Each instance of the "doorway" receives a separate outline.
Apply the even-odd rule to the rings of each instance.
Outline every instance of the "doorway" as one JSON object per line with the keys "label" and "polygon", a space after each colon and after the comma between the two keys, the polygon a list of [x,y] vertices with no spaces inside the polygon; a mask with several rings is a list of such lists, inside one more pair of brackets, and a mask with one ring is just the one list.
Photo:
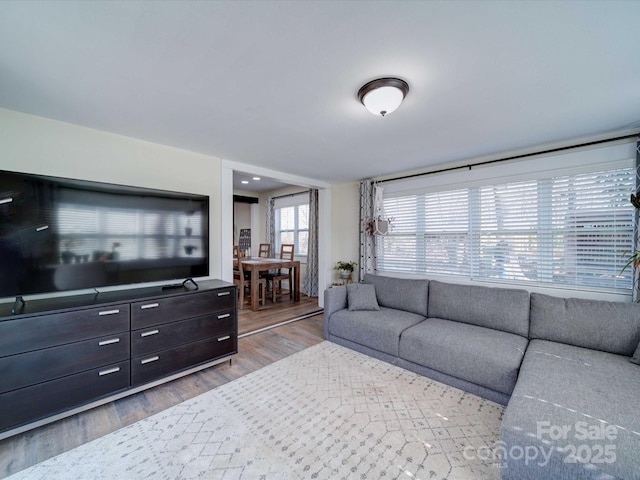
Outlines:
{"label": "doorway", "polygon": [[[232,273],[232,246],[242,244],[249,256],[257,255],[258,245],[270,241],[267,229],[267,219],[268,199],[291,197],[299,193],[308,196],[309,188],[318,188],[318,198],[322,189],[323,202],[327,200],[327,185],[315,185],[306,179],[297,179],[287,175],[285,179],[276,178],[273,171],[269,177],[263,169],[259,171],[250,169],[245,165],[225,165],[233,162],[223,162],[223,184],[229,185],[227,198],[233,198],[233,208],[230,209],[229,222],[225,222],[223,217],[223,252],[227,251],[224,240],[226,236],[231,240],[228,244],[229,262],[222,261],[223,269],[226,273],[225,263],[230,264]],[[322,300],[317,296],[308,296],[303,291],[299,302],[289,302],[285,295],[276,302],[266,301],[256,312],[247,307],[239,310],[239,335],[244,336],[322,313]],[[324,289],[324,279],[328,278],[321,263],[327,256],[325,252],[327,248],[326,240],[319,235],[317,248],[318,254],[318,296]],[[318,201],[318,223],[322,224],[328,208]],[[301,261],[302,279],[304,279],[306,263],[304,255],[295,259]],[[225,177],[224,167],[229,169]],[[230,229],[227,233],[225,225]]]}

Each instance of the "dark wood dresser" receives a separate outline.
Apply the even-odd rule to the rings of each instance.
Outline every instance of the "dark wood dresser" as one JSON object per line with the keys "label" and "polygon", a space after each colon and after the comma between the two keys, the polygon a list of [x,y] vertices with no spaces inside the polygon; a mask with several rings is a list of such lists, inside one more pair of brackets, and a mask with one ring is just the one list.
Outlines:
{"label": "dark wood dresser", "polygon": [[0,304],[0,439],[4,438],[143,390],[231,359],[237,352],[237,286],[218,280],[199,281],[199,290],[189,291],[185,288],[162,290],[160,286],[28,301],[22,311],[11,315],[11,304]]}

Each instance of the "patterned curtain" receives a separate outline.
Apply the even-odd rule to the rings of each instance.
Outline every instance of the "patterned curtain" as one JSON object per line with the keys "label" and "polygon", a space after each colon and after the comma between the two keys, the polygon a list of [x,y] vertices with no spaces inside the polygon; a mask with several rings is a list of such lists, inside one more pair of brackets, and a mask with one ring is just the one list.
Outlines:
{"label": "patterned curtain", "polygon": [[274,253],[275,251],[275,199],[272,197],[268,197],[266,201],[267,205],[266,218],[266,242],[270,244],[271,248],[272,256],[278,256]]}
{"label": "patterned curtain", "polygon": [[371,273],[375,274],[377,270],[376,243],[376,237],[373,235],[367,235],[366,228],[367,221],[374,217],[374,193],[373,182],[370,180],[364,180],[360,182],[360,210],[359,214],[360,218],[360,224],[359,279],[363,280],[365,273]]}
{"label": "patterned curtain", "polygon": [[309,216],[308,249],[306,275],[300,291],[311,297],[318,297],[318,205],[318,189],[311,189],[309,192]]}
{"label": "patterned curtain", "polygon": [[[633,252],[636,252],[640,247],[640,228],[639,224],[640,216],[639,214],[640,210],[636,207],[634,215],[634,233]],[[636,160],[635,164],[636,176],[636,196],[640,195],[640,137],[639,135],[636,145]],[[633,301],[637,303],[640,302],[640,268],[634,269],[633,272]]]}

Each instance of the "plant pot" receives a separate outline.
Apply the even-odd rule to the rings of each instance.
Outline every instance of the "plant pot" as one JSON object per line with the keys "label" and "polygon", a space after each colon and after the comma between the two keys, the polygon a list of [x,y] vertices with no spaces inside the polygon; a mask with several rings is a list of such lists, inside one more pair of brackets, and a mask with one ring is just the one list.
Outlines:
{"label": "plant pot", "polygon": [[340,278],[345,280],[351,278],[352,272],[343,270],[340,270],[339,272],[339,276]]}
{"label": "plant pot", "polygon": [[382,235],[386,235],[389,231],[389,221],[387,220],[377,219],[375,222],[375,228],[374,233]]}

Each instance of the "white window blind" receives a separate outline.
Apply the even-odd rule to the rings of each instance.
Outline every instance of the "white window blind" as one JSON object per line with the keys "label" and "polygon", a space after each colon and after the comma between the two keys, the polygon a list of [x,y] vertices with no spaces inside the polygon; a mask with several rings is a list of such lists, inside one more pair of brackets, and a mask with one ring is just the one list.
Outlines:
{"label": "white window blind", "polygon": [[281,244],[295,244],[294,252],[296,256],[306,256],[308,252],[309,218],[309,206],[307,193],[286,198],[282,201],[277,200],[274,206],[276,239],[276,256],[279,255]]}
{"label": "white window blind", "polygon": [[430,192],[404,194],[397,189],[383,200],[386,216],[393,218],[391,234],[378,238],[378,269],[382,271],[447,275],[477,279],[496,279],[513,283],[528,283],[552,286],[559,285],[587,290],[631,291],[631,269],[621,271],[632,248],[633,226],[633,210],[628,197],[635,189],[635,174],[631,162],[625,162],[630,166],[566,175],[537,175],[534,179],[505,182]]}

